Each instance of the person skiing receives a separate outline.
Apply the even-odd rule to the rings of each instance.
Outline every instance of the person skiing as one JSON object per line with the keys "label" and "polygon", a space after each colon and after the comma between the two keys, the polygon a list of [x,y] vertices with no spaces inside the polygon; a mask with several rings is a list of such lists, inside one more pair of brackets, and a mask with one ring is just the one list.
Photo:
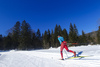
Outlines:
{"label": "person skiing", "polygon": [[66,51],[70,52],[74,54],[74,57],[76,57],[76,52],[68,49],[67,44],[66,40],[65,42],[64,39],[62,36],[58,35],[58,39],[61,45],[60,50],[61,56],[61,60],[63,60],[63,53],[62,52],[65,47]]}

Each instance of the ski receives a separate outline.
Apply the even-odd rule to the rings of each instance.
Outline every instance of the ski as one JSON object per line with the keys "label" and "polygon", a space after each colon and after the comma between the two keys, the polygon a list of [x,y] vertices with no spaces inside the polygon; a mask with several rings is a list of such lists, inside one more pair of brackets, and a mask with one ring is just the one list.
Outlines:
{"label": "ski", "polygon": [[70,57],[65,59],[71,59],[80,58],[80,59],[85,57],[89,57],[87,56],[79,56],[75,57]]}

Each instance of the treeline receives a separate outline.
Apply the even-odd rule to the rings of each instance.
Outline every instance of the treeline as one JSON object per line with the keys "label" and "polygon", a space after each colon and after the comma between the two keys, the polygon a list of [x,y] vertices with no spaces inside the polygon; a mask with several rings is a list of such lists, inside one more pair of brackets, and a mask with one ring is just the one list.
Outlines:
{"label": "treeline", "polygon": [[6,37],[1,38],[0,43],[0,49],[3,50],[16,49],[25,50],[38,48],[42,48],[43,47],[42,44],[42,39],[41,34],[39,29],[38,28],[37,32],[34,32],[31,28],[29,24],[30,23],[28,23],[24,20],[22,23],[22,25],[19,21],[17,22],[16,23],[12,29],[11,27],[11,30]]}
{"label": "treeline", "polygon": [[[11,31],[9,31],[8,35],[4,37],[3,38],[1,34],[0,39],[0,50],[5,50],[16,49],[23,50],[36,49],[45,48],[56,47],[60,46],[59,42],[58,41],[57,36],[60,35],[64,37],[65,41],[67,41],[69,44],[69,46],[76,45],[84,45],[92,42],[95,43],[99,43],[100,45],[100,25],[99,27],[97,35],[97,42],[94,42],[94,38],[89,35],[88,36],[83,32],[85,31],[82,31],[82,35],[79,35],[78,30],[75,24],[73,25],[70,23],[69,33],[66,29],[62,29],[61,26],[56,24],[55,28],[51,30],[48,29],[48,30],[41,34],[40,30],[38,28],[37,32],[34,32],[31,28],[30,24],[28,23],[24,20],[21,24],[19,21],[15,23],[17,24],[13,25],[15,26],[11,28]],[[76,43],[78,44],[75,44]]]}

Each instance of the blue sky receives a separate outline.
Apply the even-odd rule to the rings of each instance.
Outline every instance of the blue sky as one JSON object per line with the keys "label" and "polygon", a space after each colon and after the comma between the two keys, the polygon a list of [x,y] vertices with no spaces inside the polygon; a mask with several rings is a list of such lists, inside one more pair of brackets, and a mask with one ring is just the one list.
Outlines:
{"label": "blue sky", "polygon": [[44,31],[50,29],[48,30],[54,29],[56,24],[61,26],[62,29],[66,28],[66,29],[69,33],[69,29],[70,23],[75,24],[76,24],[76,26],[78,30],[79,34],[81,34],[82,30],[86,33],[87,33],[98,30],[98,28],[100,21],[100,0],[0,0],[0,34],[5,35],[7,35],[7,33],[6,31],[13,27],[17,21],[20,21],[22,23],[23,20],[27,20],[25,21],[28,22],[31,26],[31,28],[35,31],[37,31],[38,27],[40,29],[41,33],[44,33]]}

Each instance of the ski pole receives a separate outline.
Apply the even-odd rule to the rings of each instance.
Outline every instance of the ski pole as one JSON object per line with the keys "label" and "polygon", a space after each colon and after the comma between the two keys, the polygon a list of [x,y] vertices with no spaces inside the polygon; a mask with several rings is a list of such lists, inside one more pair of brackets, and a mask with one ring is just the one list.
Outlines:
{"label": "ski pole", "polygon": [[65,52],[65,48],[64,51],[67,57],[68,57],[68,55],[66,51]]}

